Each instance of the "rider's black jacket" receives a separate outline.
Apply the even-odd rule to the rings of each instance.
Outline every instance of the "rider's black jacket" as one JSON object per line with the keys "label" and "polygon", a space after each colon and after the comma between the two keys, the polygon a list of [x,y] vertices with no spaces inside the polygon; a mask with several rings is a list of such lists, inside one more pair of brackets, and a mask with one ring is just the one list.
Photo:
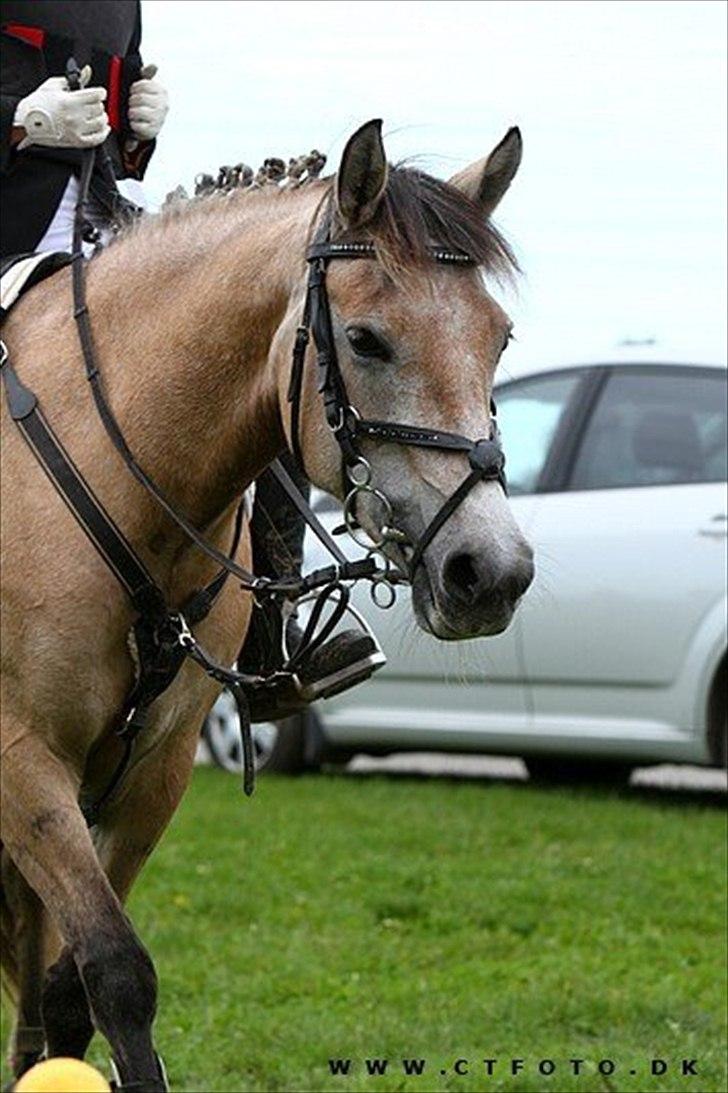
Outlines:
{"label": "rider's black jacket", "polygon": [[141,27],[140,0],[3,0],[0,51],[0,247],[3,256],[33,250],[48,228],[70,176],[79,171],[81,152],[75,149],[49,149],[34,147],[19,151],[10,142],[14,113],[19,102],[50,76],[64,75],[67,58],[73,56],[81,68],[88,62],[93,68],[92,83],[107,86],[106,109],[113,129],[106,143],[117,178],[142,178],[156,142],[140,142],[133,151],[126,150],[126,142],[131,137],[126,110],[130,85],[139,77],[142,62],[140,54]]}

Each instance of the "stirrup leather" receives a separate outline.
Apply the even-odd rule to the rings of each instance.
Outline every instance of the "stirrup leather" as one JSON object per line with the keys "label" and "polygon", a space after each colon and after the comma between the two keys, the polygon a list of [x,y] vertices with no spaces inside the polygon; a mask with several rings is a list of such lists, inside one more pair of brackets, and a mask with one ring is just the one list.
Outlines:
{"label": "stirrup leather", "polygon": [[[281,631],[278,656],[281,667],[268,674],[260,676],[250,686],[246,686],[254,721],[278,720],[297,712],[312,702],[332,696],[364,681],[386,663],[386,658],[376,637],[359,611],[350,604],[348,589],[339,587],[328,594],[312,594],[291,605]],[[313,606],[300,639],[294,650],[290,648],[287,623],[297,608],[311,602]],[[351,629],[332,636],[334,630],[345,615],[350,615],[361,633],[362,655],[351,654]],[[325,661],[327,650],[331,657],[331,671],[321,673],[321,664],[314,663],[320,650]],[[327,602],[334,605],[331,615],[322,626],[318,625]],[[343,637],[344,632],[350,637],[341,647],[342,656],[337,664],[337,637]],[[350,663],[342,663],[349,651]]]}

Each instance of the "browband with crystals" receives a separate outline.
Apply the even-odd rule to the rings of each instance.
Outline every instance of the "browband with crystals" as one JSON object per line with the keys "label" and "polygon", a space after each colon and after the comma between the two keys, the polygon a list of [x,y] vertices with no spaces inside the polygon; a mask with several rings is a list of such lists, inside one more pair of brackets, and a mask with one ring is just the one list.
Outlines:
{"label": "browband with crystals", "polygon": [[[311,244],[307,252],[307,261],[331,258],[375,258],[377,254],[375,244],[367,242],[323,242]],[[428,247],[431,256],[437,263],[460,265],[476,265],[474,259],[466,253],[457,251],[450,251],[433,244]]]}

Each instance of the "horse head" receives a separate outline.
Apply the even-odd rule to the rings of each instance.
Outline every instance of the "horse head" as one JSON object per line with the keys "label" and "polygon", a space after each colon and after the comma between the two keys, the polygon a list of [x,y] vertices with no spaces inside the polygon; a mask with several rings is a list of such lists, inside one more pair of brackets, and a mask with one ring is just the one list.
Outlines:
{"label": "horse head", "polygon": [[[308,348],[292,424],[287,411],[288,367],[280,367],[279,392],[289,436],[313,483],[345,500],[353,482],[367,483],[346,506],[350,520],[359,522],[399,568],[411,574],[414,612],[420,626],[442,640],[456,640],[498,633],[506,627],[533,577],[532,552],[515,522],[497,474],[476,475],[459,497],[455,495],[476,464],[462,446],[450,448],[436,442],[449,433],[475,441],[494,437],[491,395],[495,370],[510,335],[510,320],[486,288],[486,274],[503,275],[516,267],[509,248],[489,219],[520,166],[521,136],[513,128],[490,154],[445,183],[412,168],[388,166],[378,120],[363,125],[350,139],[314,217],[308,261],[325,288],[309,279],[309,304],[316,345]],[[305,301],[298,291],[274,342],[276,359],[287,362]],[[381,428],[359,429],[376,418]]]}

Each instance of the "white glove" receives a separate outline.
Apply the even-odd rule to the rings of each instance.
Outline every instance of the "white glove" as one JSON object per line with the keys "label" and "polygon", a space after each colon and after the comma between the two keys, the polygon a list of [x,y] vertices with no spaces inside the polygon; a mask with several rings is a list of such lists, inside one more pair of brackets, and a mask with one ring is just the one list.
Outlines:
{"label": "white glove", "polygon": [[86,148],[102,144],[111,130],[103,105],[107,90],[103,87],[83,87],[92,74],[87,65],[82,74],[82,87],[77,90],[70,91],[65,77],[50,77],[30,94],[20,101],[16,109],[13,125],[25,128],[26,135],[17,147],[21,149],[34,145],[49,147]]}
{"label": "white glove", "polygon": [[163,125],[169,108],[167,91],[159,82],[154,79],[157,69],[155,65],[147,65],[142,70],[142,78],[131,85],[128,103],[128,114],[131,131],[138,140],[149,141],[157,137]]}

